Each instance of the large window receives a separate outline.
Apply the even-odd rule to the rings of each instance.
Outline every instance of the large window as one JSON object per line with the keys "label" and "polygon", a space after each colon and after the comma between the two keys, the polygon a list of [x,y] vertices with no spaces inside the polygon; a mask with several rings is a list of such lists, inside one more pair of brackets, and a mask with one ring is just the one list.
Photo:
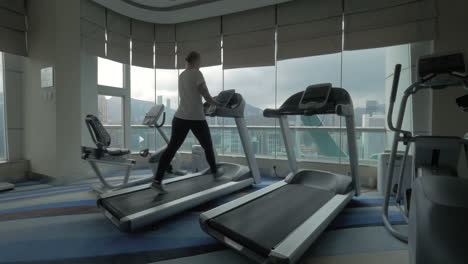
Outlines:
{"label": "large window", "polygon": [[[343,87],[349,91],[352,97],[355,111],[355,124],[357,131],[358,154],[361,161],[377,160],[380,153],[382,153],[385,147],[385,134],[381,130],[385,125],[386,116],[385,113],[385,105],[387,101],[385,94],[386,62],[387,58],[386,53],[386,48],[377,48],[364,50],[346,51],[343,52]],[[347,142],[346,133],[343,136],[343,142]]]}
{"label": "large window", "polygon": [[[388,142],[384,128],[386,121],[386,109],[388,102],[388,97],[393,78],[393,70],[396,63],[404,64],[400,79],[400,86],[408,86],[411,80],[410,57],[410,44],[380,48],[350,51],[343,51],[343,87],[349,91],[353,99],[355,111],[355,122],[357,133],[358,153],[360,161],[374,163],[378,159],[378,155],[383,152]],[[406,129],[411,129],[409,126],[410,120],[405,119]],[[343,143],[347,143],[346,137],[343,137]],[[404,117],[412,116],[409,114]]]}
{"label": "large window", "polygon": [[123,68],[123,64],[110,60],[98,57],[98,85],[108,86],[113,87],[119,88],[123,88],[124,79],[123,78],[124,73]]}
{"label": "large window", "polygon": [[[248,126],[254,152],[257,155],[274,157],[274,146],[269,144],[268,138],[275,134],[275,119],[267,118],[263,117],[263,110],[266,108],[275,108],[275,66],[269,66],[267,67],[257,67],[234,69],[225,70],[224,75],[224,86],[225,90],[234,89],[244,97],[246,104],[244,115]],[[243,155],[243,150],[238,132],[234,119],[228,119],[226,118],[224,122],[224,153],[231,155]]]}
{"label": "large window", "polygon": [[[268,108],[277,108],[290,96],[305,89],[309,85],[321,83],[330,83],[335,87],[343,87],[350,93],[354,102],[356,130],[359,156],[360,161],[375,164],[378,154],[384,151],[386,142],[385,123],[386,95],[392,70],[395,63],[409,62],[409,44],[400,46],[353,51],[277,61],[276,66],[254,67],[223,70],[221,65],[201,68],[210,92],[214,96],[223,90],[234,89],[242,95],[246,101],[245,116],[255,155],[270,158],[286,158],[286,152],[278,126],[277,120],[263,117],[263,109]],[[165,105],[166,119],[164,130],[168,136],[171,131],[171,123],[179,103],[178,92],[178,77],[182,70],[168,69],[152,69],[125,65],[100,58],[98,62],[99,112],[101,118],[108,129],[112,131],[114,146],[130,147],[133,152],[144,148],[155,149],[162,147],[166,144],[155,130],[143,126],[142,122],[145,114],[155,103]],[[289,120],[297,158],[301,160],[316,160],[343,163],[348,161],[347,139],[344,119],[335,115],[320,115],[318,116],[290,116]],[[234,119],[229,118],[209,117],[207,120],[211,128],[212,139],[218,154],[233,155],[243,155],[243,150]],[[199,144],[191,132],[182,146],[181,150],[190,152],[193,144]],[[410,80],[408,67],[407,75],[404,80]]]}
{"label": "large window", "polygon": [[125,80],[126,68],[124,64],[98,57],[97,60],[97,71],[98,93],[97,103],[98,109],[98,117],[111,135],[111,147],[125,147],[127,143],[125,142],[126,136],[125,121],[125,96],[127,95],[128,87],[125,87]]}
{"label": "large window", "polygon": [[166,122],[169,126],[171,124],[176,110],[177,110],[179,101],[178,96],[178,79],[179,71],[171,69],[156,69],[156,85],[157,89],[156,94],[156,102],[159,104],[164,104],[166,112]]}
{"label": "large window", "polygon": [[0,160],[4,160],[7,158],[6,151],[6,139],[5,134],[6,136],[5,123],[5,109],[4,82],[4,70],[3,53],[0,52]]}
{"label": "large window", "polygon": [[124,147],[123,136],[124,129],[123,128],[123,102],[121,97],[101,95],[98,95],[98,117],[111,135],[111,147]]}
{"label": "large window", "polygon": [[146,148],[155,149],[156,145],[156,130],[143,125],[143,121],[146,114],[155,104],[156,89],[155,88],[155,70],[150,68],[131,66],[130,71],[130,78],[131,100],[130,104],[131,108],[130,112],[131,118],[130,149],[133,151],[138,151]]}
{"label": "large window", "polygon": [[[335,115],[322,115],[318,116],[289,116],[289,123],[295,145],[296,155],[298,159],[307,160],[315,159],[332,161],[334,162],[339,161],[344,154],[342,149],[340,132],[341,118]],[[340,87],[341,83],[341,53],[293,59],[278,61],[277,66],[278,75],[277,92],[277,101],[278,107],[289,97],[295,93],[304,91],[309,85],[323,83],[330,83],[335,87]],[[281,137],[278,137],[279,142],[277,145],[277,156],[281,158],[286,158],[286,151]]]}
{"label": "large window", "polygon": [[[178,79],[179,71],[174,69],[156,69],[156,104],[165,104],[165,108],[166,116],[165,125],[163,130],[166,135],[170,138],[172,121],[178,106],[179,101],[178,96]],[[156,148],[164,147],[166,143],[159,134],[156,138]]]}

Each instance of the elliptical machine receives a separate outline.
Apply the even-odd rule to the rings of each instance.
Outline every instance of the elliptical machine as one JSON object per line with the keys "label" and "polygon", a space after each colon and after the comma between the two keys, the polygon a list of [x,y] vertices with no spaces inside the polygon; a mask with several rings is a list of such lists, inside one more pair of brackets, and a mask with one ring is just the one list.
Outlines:
{"label": "elliptical machine", "polygon": [[[463,54],[457,53],[440,56],[428,56],[420,58],[418,62],[418,69],[419,81],[412,84],[406,89],[402,98],[396,125],[394,126],[392,117],[398,86],[401,68],[400,64],[396,65],[395,69],[387,121],[389,129],[395,132],[388,169],[382,217],[385,226],[390,233],[398,239],[409,244],[410,263],[423,263],[427,264],[438,263],[466,263],[467,255],[465,247],[468,243],[468,228],[465,223],[468,218],[468,200],[465,196],[468,191],[468,180],[460,178],[457,171],[461,151],[464,150],[468,160],[468,140],[459,137],[439,136],[414,136],[411,132],[401,129],[407,102],[409,97],[424,89],[442,90],[452,86],[459,86],[468,87],[468,78],[465,74],[465,65]],[[408,223],[408,235],[394,228],[389,219],[389,208],[391,199],[395,199],[396,205]],[[402,191],[404,172],[410,145],[414,145],[414,155],[411,188]],[[406,146],[398,178],[394,185],[393,179],[398,148],[400,142]],[[468,105],[468,96],[457,100],[458,105],[465,109]]]}
{"label": "elliptical machine", "polygon": [[[140,151],[140,156],[145,157],[149,156],[148,163],[154,175],[137,180],[130,181],[130,174],[131,170],[136,163],[135,159],[129,159],[128,155],[132,152],[128,149],[122,148],[113,148],[109,147],[111,143],[111,139],[110,135],[96,116],[92,115],[87,115],[85,121],[93,141],[96,147],[88,147],[82,146],[81,150],[82,154],[82,159],[88,161],[101,183],[95,184],[90,187],[97,193],[103,193],[107,192],[151,182],[157,169],[160,158],[166,147],[159,149],[153,154],[147,149]],[[159,133],[167,144],[169,140],[162,129],[165,122],[165,118],[164,105],[158,104],[152,107],[145,116],[143,124],[151,128],[155,128]],[[96,163],[121,166],[125,168],[125,172],[124,179],[119,183],[113,184],[104,177]],[[167,172],[177,175],[184,175],[185,173],[179,170],[175,170],[171,164]],[[159,124],[158,122],[162,115],[162,120]]]}

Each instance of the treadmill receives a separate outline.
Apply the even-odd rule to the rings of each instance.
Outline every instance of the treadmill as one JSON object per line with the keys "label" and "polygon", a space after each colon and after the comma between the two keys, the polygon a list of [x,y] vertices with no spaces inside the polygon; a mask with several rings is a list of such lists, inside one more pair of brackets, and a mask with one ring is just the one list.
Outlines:
{"label": "treadmill", "polygon": [[0,182],[0,192],[4,192],[6,191],[13,190],[15,187],[15,185],[7,182]]}
{"label": "treadmill", "polygon": [[260,182],[259,170],[253,152],[244,117],[245,102],[242,96],[233,90],[227,90],[220,93],[216,98],[223,106],[218,107],[205,103],[204,110],[206,115],[223,117],[234,118],[238,129],[242,145],[245,152],[248,166],[230,163],[218,163],[216,167],[224,169],[223,175],[216,177],[207,169],[201,172],[164,180],[165,187],[168,192],[167,194],[160,194],[147,184],[118,190],[100,195],[97,201],[98,207],[102,209],[106,217],[122,231],[130,232],[141,229],[163,219],[224,195],[234,192]]}
{"label": "treadmill", "polygon": [[[284,180],[225,204],[201,214],[200,221],[202,228],[212,236],[232,248],[260,263],[295,263],[353,197],[359,195],[360,191],[358,173],[358,165],[354,121],[354,112],[351,98],[347,91],[341,88],[334,88],[329,84],[310,85],[305,91],[294,94],[288,98],[279,109],[264,109],[264,117],[278,118],[286,149],[289,167],[291,172]],[[350,165],[350,176],[323,171],[313,170],[302,170],[298,168],[288,123],[288,115],[318,115],[335,114],[345,117]]]}

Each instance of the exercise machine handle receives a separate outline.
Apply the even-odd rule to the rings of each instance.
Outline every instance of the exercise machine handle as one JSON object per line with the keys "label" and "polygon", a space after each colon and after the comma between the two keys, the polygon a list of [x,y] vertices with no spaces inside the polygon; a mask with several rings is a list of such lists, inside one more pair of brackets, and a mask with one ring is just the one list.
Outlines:
{"label": "exercise machine handle", "polygon": [[396,64],[394,72],[394,76],[392,86],[390,101],[389,107],[387,115],[387,124],[389,129],[393,131],[397,131],[394,126],[393,123],[393,115],[394,105],[396,100],[396,96],[398,88],[400,76],[401,68],[401,64]]}
{"label": "exercise machine handle", "polygon": [[395,102],[400,78],[401,69],[402,65],[400,64],[396,64],[395,66],[393,82],[392,86],[391,97],[390,99],[392,103]]}
{"label": "exercise machine handle", "polygon": [[163,118],[161,122],[161,123],[158,124],[156,121],[155,127],[158,128],[162,127],[164,125],[166,118],[166,112],[163,112]]}

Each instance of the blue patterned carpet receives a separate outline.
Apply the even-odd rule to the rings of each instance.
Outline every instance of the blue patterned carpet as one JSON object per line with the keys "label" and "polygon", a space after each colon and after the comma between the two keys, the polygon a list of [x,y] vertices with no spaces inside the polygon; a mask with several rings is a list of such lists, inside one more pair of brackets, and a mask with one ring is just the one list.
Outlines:
{"label": "blue patterned carpet", "polygon": [[[38,182],[29,182],[18,185],[14,191],[0,193],[0,263],[146,263],[192,256],[227,249],[200,229],[198,218],[200,213],[272,183],[276,179],[265,179],[263,184],[202,205],[157,224],[150,230],[134,234],[122,233],[103,216],[96,206],[96,196],[91,190],[88,183],[56,187]],[[364,228],[375,227],[381,230],[382,222],[380,217],[382,198],[370,193],[354,199],[329,227],[327,233],[333,234],[351,230],[356,231]],[[397,224],[403,223],[403,217],[394,209],[391,213],[391,220]],[[382,245],[383,249],[401,249],[405,246],[389,243]],[[311,249],[312,255],[320,255],[328,249]],[[326,245],[326,239],[321,243]]]}

